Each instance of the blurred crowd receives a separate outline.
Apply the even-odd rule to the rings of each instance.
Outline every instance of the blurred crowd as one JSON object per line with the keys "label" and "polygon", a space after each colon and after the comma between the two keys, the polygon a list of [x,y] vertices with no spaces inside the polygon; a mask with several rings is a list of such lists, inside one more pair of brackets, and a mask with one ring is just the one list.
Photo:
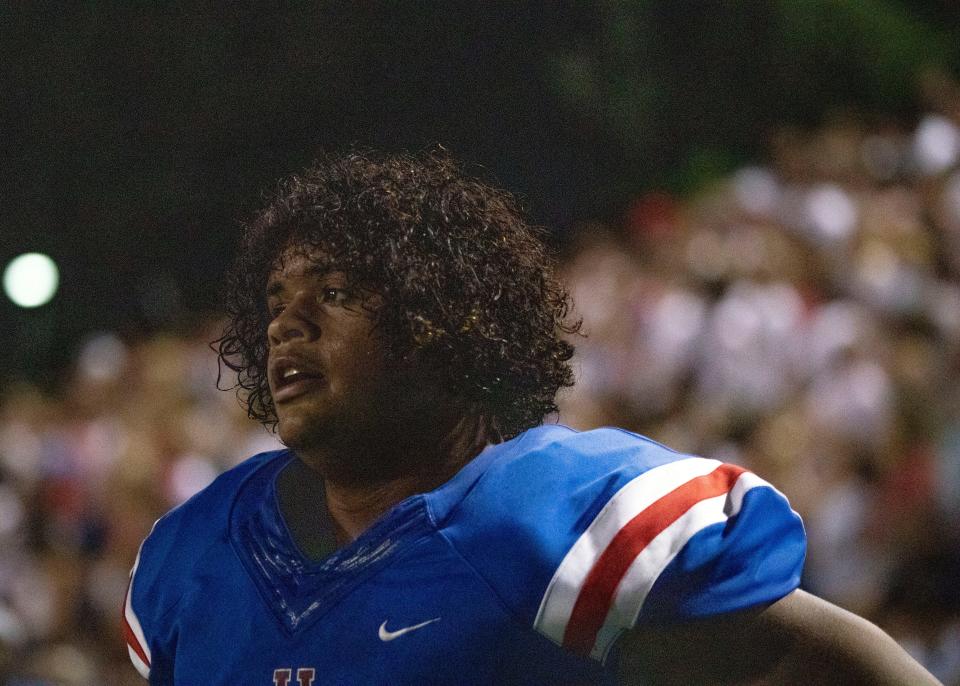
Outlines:
{"label": "blurred crowd", "polygon": [[[684,202],[655,192],[636,200],[620,226],[583,225],[565,246],[563,268],[586,333],[575,338],[577,385],[562,394],[559,421],[577,428],[613,424],[636,430],[680,450],[743,464],[784,490],[806,522],[810,543],[804,586],[879,623],[947,684],[960,684],[960,317],[960,113],[946,105],[920,119],[913,130],[843,118],[812,132],[781,130],[775,135],[767,162],[742,169]],[[120,605],[137,548],[156,518],[246,456],[278,445],[275,437],[247,418],[234,393],[216,390],[233,385],[208,346],[219,326],[213,323],[190,334],[131,341],[106,332],[85,340],[56,395],[27,386],[7,387],[0,401],[0,678],[3,684],[140,684],[121,638]]]}
{"label": "blurred crowd", "polygon": [[[218,325],[208,325],[188,336],[159,336],[131,344],[108,332],[93,336],[82,345],[72,371],[55,397],[29,387],[7,388],[0,409],[0,684],[9,686],[142,685],[143,681],[130,664],[120,625],[120,611],[131,566],[142,540],[158,517],[208,484],[217,474],[256,452],[281,447],[274,436],[247,418],[234,393],[218,391],[218,361],[208,342],[217,337]],[[232,378],[219,379],[220,387],[232,386]]]}
{"label": "blurred crowd", "polygon": [[628,427],[679,450],[746,465],[785,492],[806,523],[810,544],[803,586],[880,624],[947,684],[960,684],[960,167],[960,110],[925,115],[912,132],[840,119],[814,132],[783,130],[775,135],[768,162],[744,168],[683,204],[656,192],[637,200],[621,227],[585,226],[570,247],[564,270],[587,337],[576,339],[578,384],[562,395],[560,420],[578,429],[608,424]]}

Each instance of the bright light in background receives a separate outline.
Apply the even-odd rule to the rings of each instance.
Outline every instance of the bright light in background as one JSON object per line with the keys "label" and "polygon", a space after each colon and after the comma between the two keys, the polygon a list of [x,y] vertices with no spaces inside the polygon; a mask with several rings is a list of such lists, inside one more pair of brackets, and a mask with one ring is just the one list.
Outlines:
{"label": "bright light in background", "polygon": [[960,129],[947,118],[935,115],[927,115],[920,123],[916,131],[914,139],[914,153],[916,162],[922,171],[928,174],[937,174],[946,170],[957,162],[960,152]]}
{"label": "bright light in background", "polygon": [[6,294],[16,305],[26,308],[40,307],[50,301],[56,293],[59,283],[59,272],[57,266],[50,257],[40,253],[25,253],[13,259],[7,266],[3,275],[3,287]]}

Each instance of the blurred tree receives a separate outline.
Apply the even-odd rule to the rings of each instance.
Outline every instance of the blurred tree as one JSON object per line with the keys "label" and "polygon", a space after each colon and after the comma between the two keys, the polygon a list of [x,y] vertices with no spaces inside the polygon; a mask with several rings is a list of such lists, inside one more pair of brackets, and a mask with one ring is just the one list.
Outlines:
{"label": "blurred tree", "polygon": [[956,27],[949,31],[935,23],[936,7],[925,14],[894,0],[747,0],[735,2],[692,0],[659,1],[601,0],[592,30],[580,34],[576,40],[560,42],[548,54],[548,76],[561,99],[613,139],[621,154],[610,158],[606,176],[615,182],[605,187],[609,202],[617,203],[653,182],[683,191],[763,150],[769,128],[782,123],[812,124],[831,111],[852,109],[871,115],[909,116],[916,106],[917,78],[928,67],[949,67],[957,55]]}

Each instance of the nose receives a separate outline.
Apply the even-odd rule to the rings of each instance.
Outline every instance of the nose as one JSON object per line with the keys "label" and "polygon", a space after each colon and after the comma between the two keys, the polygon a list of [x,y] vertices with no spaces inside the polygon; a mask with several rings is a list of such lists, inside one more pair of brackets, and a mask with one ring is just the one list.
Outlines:
{"label": "nose", "polygon": [[267,329],[268,339],[271,346],[276,346],[294,339],[301,338],[312,339],[319,335],[319,328],[316,323],[312,321],[305,309],[305,298],[298,293],[268,325]]}

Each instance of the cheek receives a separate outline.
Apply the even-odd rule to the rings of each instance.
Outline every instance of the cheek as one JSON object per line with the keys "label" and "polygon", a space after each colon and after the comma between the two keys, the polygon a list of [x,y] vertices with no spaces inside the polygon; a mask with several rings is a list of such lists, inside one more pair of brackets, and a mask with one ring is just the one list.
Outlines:
{"label": "cheek", "polygon": [[378,385],[388,376],[388,365],[385,350],[367,337],[351,340],[346,340],[330,350],[330,357],[331,369],[335,370],[330,377],[338,377],[344,384],[365,386]]}

